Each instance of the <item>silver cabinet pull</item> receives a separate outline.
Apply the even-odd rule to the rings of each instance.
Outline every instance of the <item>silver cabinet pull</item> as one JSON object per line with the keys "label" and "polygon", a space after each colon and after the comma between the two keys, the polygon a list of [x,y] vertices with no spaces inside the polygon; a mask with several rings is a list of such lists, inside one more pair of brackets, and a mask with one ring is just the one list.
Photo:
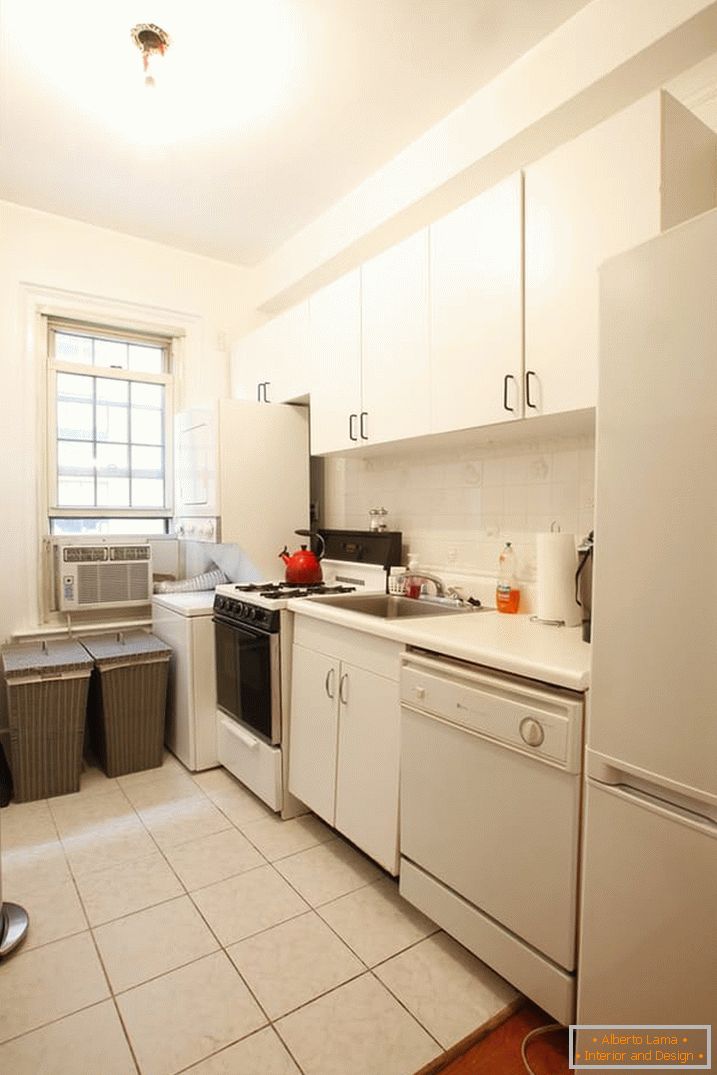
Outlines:
{"label": "silver cabinet pull", "polygon": [[339,687],[339,698],[342,704],[346,705],[348,700],[347,693],[345,687],[348,681],[348,674],[344,673],[340,678]]}
{"label": "silver cabinet pull", "polygon": [[329,699],[333,700],[336,697],[332,691],[334,681],[335,671],[333,667],[328,670],[325,679],[325,692]]}

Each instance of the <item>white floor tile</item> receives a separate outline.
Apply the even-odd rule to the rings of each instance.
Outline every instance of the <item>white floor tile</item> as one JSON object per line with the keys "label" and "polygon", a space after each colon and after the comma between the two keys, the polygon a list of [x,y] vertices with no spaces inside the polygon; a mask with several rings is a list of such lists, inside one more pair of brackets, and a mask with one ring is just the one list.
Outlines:
{"label": "white floor tile", "polygon": [[196,798],[205,799],[205,795],[188,774],[182,773],[174,769],[161,769],[156,771],[156,778],[123,785],[122,791],[135,809],[141,811],[168,804],[177,803],[185,799]]}
{"label": "white floor tile", "polygon": [[265,864],[265,859],[239,831],[232,828],[176,846],[166,848],[165,853],[167,858],[187,889],[191,891],[226,879]]}
{"label": "white floor tile", "polygon": [[371,974],[366,974],[285,1017],[276,1024],[276,1029],[306,1075],[410,1075],[442,1051],[437,1045],[405,1010]]}
{"label": "white floor tile", "polygon": [[0,817],[1,842],[3,850],[19,847],[28,848],[32,846],[54,844],[59,838],[47,800],[25,803],[11,803],[7,808],[3,808]]}
{"label": "white floor tile", "polygon": [[314,815],[307,815],[284,821],[278,814],[261,820],[245,823],[240,826],[245,835],[269,861],[275,861],[330,840],[335,834]]}
{"label": "white floor tile", "polygon": [[136,1068],[113,1002],[107,1001],[83,1010],[0,1046],[0,1071],[15,1075],[98,1075],[136,1075]]}
{"label": "white floor tile", "polygon": [[13,887],[11,901],[21,904],[28,913],[30,920],[28,934],[22,950],[26,951],[56,940],[87,930],[88,924],[73,881],[69,876],[59,884],[39,887],[31,882]]}
{"label": "white floor tile", "polygon": [[192,898],[216,935],[224,945],[231,944],[309,910],[308,906],[271,866],[267,865],[192,893]]}
{"label": "white floor tile", "polygon": [[188,774],[188,770],[169,752],[165,751],[162,765],[151,769],[142,770],[117,777],[117,783],[124,789],[131,786],[146,783],[151,783],[171,772]]}
{"label": "white floor tile", "polygon": [[147,856],[156,850],[156,845],[138,817],[133,812],[132,816],[119,820],[109,820],[83,832],[79,832],[63,838],[63,846],[72,871],[75,876],[132,861]]}
{"label": "white floor tile", "polygon": [[265,1024],[265,1018],[225,953],[215,953],[118,996],[118,1005],[143,1075],[171,1075],[207,1057]]}
{"label": "white floor tile", "polygon": [[70,872],[63,846],[57,839],[46,844],[13,847],[7,848],[3,845],[1,854],[3,895],[8,899],[14,900],[13,892],[30,887],[38,890],[58,885],[71,878]]}
{"label": "white floor tile", "polygon": [[378,881],[320,907],[318,913],[344,940],[368,966],[372,967],[438,930],[438,926],[399,896],[396,883],[384,877]]}
{"label": "white floor tile", "polygon": [[364,972],[365,967],[321,920],[315,913],[310,912],[251,937],[229,948],[228,954],[271,1019],[275,1019]]}
{"label": "white floor tile", "polygon": [[59,833],[63,841],[74,836],[89,833],[110,823],[122,823],[136,818],[135,811],[121,790],[116,786],[101,794],[93,794],[86,796],[81,793],[49,800],[51,810]]}
{"label": "white floor tile", "polygon": [[114,993],[118,993],[216,951],[219,946],[189,898],[185,895],[175,900],[155,906],[94,929],[95,938]]}
{"label": "white floor tile", "polygon": [[96,926],[161,903],[183,894],[183,887],[158,849],[153,849],[150,854],[136,860],[78,875],[77,884],[90,924]]}
{"label": "white floor tile", "polygon": [[18,952],[0,966],[0,1041],[5,1041],[109,997],[106,980],[90,934],[86,932],[48,944],[41,948]]}
{"label": "white floor tile", "polygon": [[189,1069],[186,1075],[252,1075],[300,1075],[299,1069],[272,1028],[267,1027]]}
{"label": "white floor tile", "polygon": [[139,811],[142,821],[154,839],[161,848],[173,846],[206,836],[232,827],[230,822],[204,795],[165,803]]}
{"label": "white floor tile", "polygon": [[239,782],[223,769],[217,769],[195,775],[194,780],[205,793],[226,816],[235,824],[241,827],[244,823],[273,816],[273,811]]}
{"label": "white floor tile", "polygon": [[508,983],[446,934],[440,933],[425,940],[376,968],[375,973],[428,1030],[446,1049],[494,1017],[519,998],[519,994]]}
{"label": "white floor tile", "polygon": [[381,877],[380,870],[356,851],[340,840],[333,840],[277,862],[276,869],[297,889],[310,905],[315,907],[353,891]]}

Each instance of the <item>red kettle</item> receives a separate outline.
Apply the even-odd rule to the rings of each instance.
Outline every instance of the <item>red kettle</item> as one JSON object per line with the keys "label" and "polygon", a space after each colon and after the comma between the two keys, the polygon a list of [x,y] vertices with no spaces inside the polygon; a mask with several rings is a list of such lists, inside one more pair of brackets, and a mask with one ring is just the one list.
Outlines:
{"label": "red kettle", "polygon": [[[287,583],[295,585],[308,585],[320,583],[323,577],[320,561],[324,553],[325,544],[321,534],[316,534],[321,544],[321,549],[318,556],[306,545],[302,545],[300,549],[290,555],[286,546],[278,555],[285,562],[285,578]],[[310,530],[295,530],[296,535],[312,537]]]}

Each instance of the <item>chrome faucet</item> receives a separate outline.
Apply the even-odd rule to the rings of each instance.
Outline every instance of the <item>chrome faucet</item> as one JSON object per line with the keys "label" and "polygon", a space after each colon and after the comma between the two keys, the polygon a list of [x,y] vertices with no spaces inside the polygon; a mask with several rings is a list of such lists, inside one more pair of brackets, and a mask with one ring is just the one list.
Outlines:
{"label": "chrome faucet", "polygon": [[413,577],[432,582],[434,584],[436,591],[436,596],[441,597],[446,596],[446,589],[442,580],[434,575],[428,574],[422,571],[416,571]]}

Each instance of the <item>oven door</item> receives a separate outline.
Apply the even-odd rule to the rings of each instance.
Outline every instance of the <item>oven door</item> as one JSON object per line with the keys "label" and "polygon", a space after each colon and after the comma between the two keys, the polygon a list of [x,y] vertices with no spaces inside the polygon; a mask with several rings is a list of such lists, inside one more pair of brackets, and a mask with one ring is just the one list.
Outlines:
{"label": "oven door", "polygon": [[215,616],[215,649],[218,708],[228,716],[257,734],[273,745],[277,745],[281,738],[280,675],[279,660],[279,634],[265,632],[243,625],[238,625]]}

